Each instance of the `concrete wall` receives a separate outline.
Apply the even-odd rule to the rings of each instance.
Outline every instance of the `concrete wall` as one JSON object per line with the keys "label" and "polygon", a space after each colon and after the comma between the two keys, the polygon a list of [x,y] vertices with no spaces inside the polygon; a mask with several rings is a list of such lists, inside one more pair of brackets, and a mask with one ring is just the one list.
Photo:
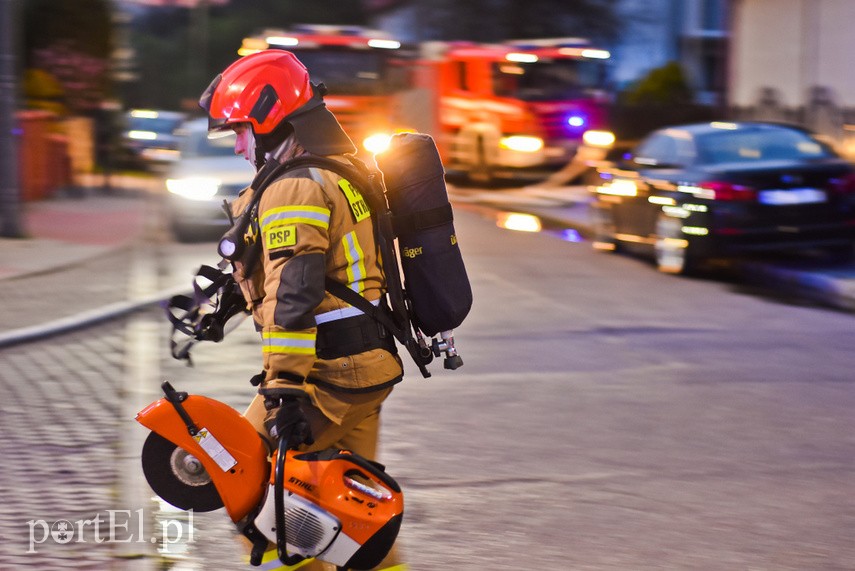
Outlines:
{"label": "concrete wall", "polygon": [[730,81],[730,103],[737,106],[751,106],[757,104],[762,97],[771,95],[765,90],[774,89],[779,103],[783,107],[800,107],[808,104],[813,87],[825,87],[839,105],[855,105],[855,76],[852,65],[852,55],[855,51],[855,34],[852,29],[855,19],[855,0],[734,0],[733,33],[731,40]]}

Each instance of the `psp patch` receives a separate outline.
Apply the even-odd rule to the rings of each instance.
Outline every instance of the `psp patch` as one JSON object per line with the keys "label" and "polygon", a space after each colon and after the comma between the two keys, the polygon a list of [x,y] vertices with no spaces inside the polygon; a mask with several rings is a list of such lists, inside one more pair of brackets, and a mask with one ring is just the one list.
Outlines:
{"label": "psp patch", "polygon": [[297,240],[296,235],[296,225],[284,225],[273,227],[265,232],[265,244],[268,250],[272,250],[285,247],[290,247],[296,245]]}

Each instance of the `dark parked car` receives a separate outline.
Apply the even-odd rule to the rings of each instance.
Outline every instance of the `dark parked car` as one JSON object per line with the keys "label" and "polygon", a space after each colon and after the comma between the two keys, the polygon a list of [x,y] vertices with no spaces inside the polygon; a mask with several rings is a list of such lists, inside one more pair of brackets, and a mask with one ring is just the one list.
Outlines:
{"label": "dark parked car", "polygon": [[596,188],[593,213],[596,232],[595,247],[606,250],[639,249],[653,255],[660,271],[688,274],[705,259],[766,250],[820,249],[837,256],[852,256],[855,233],[855,168],[828,146],[800,128],[780,124],[715,122],[666,128],[653,132],[617,164],[599,169],[600,183]]}

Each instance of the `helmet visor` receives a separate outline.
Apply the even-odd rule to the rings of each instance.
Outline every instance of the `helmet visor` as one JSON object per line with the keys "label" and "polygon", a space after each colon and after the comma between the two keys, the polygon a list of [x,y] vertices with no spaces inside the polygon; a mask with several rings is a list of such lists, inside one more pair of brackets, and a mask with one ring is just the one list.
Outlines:
{"label": "helmet visor", "polygon": [[212,100],[217,88],[221,82],[223,77],[222,74],[218,74],[201,95],[199,101],[199,106],[205,111],[208,116],[208,124],[209,138],[220,138],[228,135],[231,131],[227,125],[227,118],[224,117],[220,118],[212,116],[211,111]]}
{"label": "helmet visor", "polygon": [[230,124],[227,124],[227,119],[216,119],[209,116],[208,121],[208,132],[207,139],[217,139],[226,137],[233,134]]}
{"label": "helmet visor", "polygon": [[199,106],[207,112],[210,112],[211,104],[216,89],[222,80],[222,74],[218,74],[212,81],[199,98]]}

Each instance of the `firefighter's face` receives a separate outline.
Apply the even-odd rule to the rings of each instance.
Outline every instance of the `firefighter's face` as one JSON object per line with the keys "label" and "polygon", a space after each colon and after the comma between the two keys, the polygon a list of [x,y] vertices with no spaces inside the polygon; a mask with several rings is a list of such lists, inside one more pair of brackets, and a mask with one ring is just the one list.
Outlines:
{"label": "firefighter's face", "polygon": [[236,123],[231,126],[236,135],[235,146],[235,154],[244,156],[244,158],[252,163],[255,161],[255,138],[251,126],[247,123]]}

